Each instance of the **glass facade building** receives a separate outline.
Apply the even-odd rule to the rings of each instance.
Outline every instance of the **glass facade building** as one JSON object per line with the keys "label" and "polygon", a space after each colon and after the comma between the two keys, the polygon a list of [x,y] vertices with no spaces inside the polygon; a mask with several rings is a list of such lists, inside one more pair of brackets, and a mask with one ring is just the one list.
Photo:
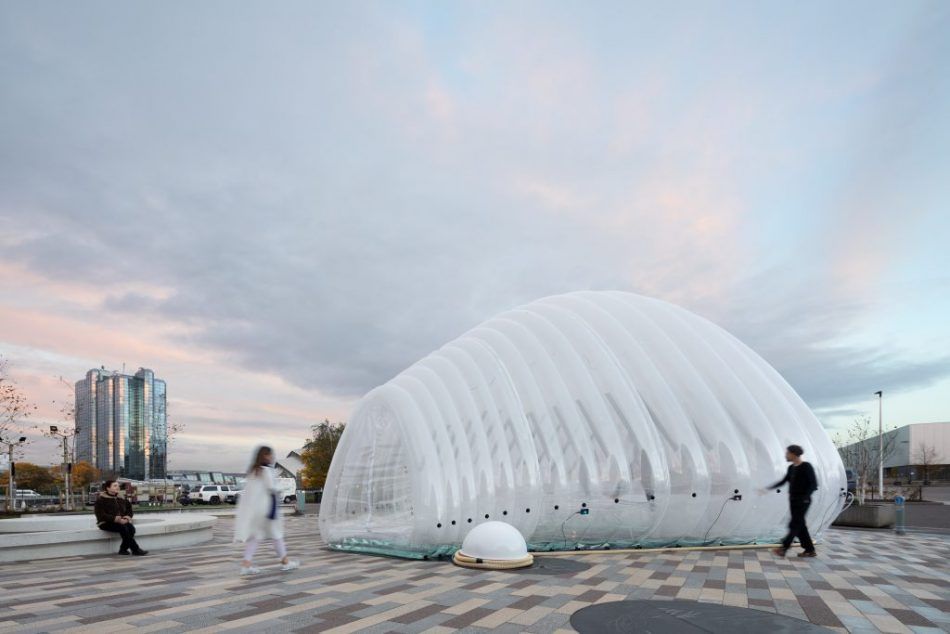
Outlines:
{"label": "glass facade building", "polygon": [[89,370],[85,378],[75,384],[76,461],[88,461],[104,473],[134,479],[154,479],[165,478],[167,471],[167,441],[166,386],[163,380],[155,378],[153,370],[141,368],[132,376],[100,369]]}

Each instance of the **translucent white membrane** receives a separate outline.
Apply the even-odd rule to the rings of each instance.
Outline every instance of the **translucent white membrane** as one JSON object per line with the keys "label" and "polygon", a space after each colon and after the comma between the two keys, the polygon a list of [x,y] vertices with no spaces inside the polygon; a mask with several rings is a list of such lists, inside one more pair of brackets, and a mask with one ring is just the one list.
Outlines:
{"label": "translucent white membrane", "polygon": [[846,482],[844,468],[828,436],[802,400],[770,365],[731,335],[710,322],[671,304],[623,292],[582,292],[545,298],[502,314],[469,331],[368,393],[355,407],[331,465],[319,516],[323,538],[334,548],[418,557],[453,553],[474,525],[496,519],[512,524],[525,536],[531,550],[771,542],[782,535],[788,520],[787,491],[760,493],[756,490],[781,478],[785,471],[784,447],[801,444],[820,481],[807,520],[818,537],[840,511]]}

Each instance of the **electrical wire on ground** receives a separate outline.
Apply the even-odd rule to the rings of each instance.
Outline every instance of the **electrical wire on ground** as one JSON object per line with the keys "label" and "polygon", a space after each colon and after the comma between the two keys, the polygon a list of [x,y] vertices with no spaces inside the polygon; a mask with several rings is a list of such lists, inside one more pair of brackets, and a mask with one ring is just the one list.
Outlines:
{"label": "electrical wire on ground", "polygon": [[736,501],[741,500],[741,495],[733,495],[726,499],[723,503],[721,507],[719,512],[713,522],[709,525],[702,541],[702,545],[706,545],[707,539],[709,534],[713,528],[720,518],[723,512],[725,507],[729,501]]}

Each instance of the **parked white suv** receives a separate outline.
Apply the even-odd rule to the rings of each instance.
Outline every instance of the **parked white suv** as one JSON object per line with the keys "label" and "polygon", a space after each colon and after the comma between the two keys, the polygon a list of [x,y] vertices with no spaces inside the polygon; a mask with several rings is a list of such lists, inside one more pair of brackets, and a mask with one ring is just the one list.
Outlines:
{"label": "parked white suv", "polygon": [[220,504],[226,502],[233,503],[235,499],[235,492],[227,485],[203,485],[194,489],[189,495],[193,503]]}

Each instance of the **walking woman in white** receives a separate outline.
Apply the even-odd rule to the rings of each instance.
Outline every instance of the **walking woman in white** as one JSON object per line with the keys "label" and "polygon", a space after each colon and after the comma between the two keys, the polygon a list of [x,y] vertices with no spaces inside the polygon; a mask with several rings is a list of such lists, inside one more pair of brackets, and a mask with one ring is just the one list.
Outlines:
{"label": "walking woman in white", "polygon": [[261,539],[269,538],[273,540],[274,546],[281,563],[280,571],[290,571],[299,567],[299,562],[288,558],[283,536],[283,524],[277,497],[278,487],[272,466],[275,455],[270,447],[262,446],[257,451],[248,473],[246,483],[238,505],[233,541],[245,543],[245,547],[241,570],[241,575],[257,574],[261,570],[253,565],[252,560]]}

